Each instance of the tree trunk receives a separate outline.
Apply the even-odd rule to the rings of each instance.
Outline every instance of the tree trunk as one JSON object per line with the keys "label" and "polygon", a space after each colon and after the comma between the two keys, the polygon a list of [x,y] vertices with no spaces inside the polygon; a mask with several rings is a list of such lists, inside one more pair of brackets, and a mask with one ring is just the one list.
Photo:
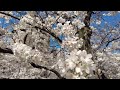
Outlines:
{"label": "tree trunk", "polygon": [[[87,15],[85,17],[84,22],[85,26],[82,28],[81,29],[79,32],[83,34],[82,37],[80,35],[80,38],[84,39],[83,40],[83,44],[81,48],[79,49],[81,50],[85,50],[88,52],[86,53],[91,53],[92,50],[90,40],[92,33],[92,31],[89,26],[90,24],[90,19],[93,12],[91,11],[87,11]],[[83,32],[85,33],[82,33]]]}

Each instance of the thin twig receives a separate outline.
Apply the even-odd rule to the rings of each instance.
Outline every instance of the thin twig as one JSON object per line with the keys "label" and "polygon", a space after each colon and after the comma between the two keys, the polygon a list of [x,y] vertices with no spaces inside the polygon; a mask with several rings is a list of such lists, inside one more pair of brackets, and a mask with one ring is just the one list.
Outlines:
{"label": "thin twig", "polygon": [[120,39],[120,37],[116,37],[118,38],[113,38],[113,39],[108,41],[106,45],[106,47],[113,41]]}

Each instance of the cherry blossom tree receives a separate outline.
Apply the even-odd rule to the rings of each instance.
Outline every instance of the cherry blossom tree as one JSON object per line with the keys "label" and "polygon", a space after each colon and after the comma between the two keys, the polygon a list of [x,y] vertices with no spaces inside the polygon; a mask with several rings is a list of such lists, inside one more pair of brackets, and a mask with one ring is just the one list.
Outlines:
{"label": "cherry blossom tree", "polygon": [[[119,49],[120,43],[119,45],[120,38],[119,31],[120,33],[119,26],[119,21],[115,21],[114,26],[104,19],[104,16],[114,17],[120,13],[119,11],[0,11],[0,17],[5,19],[7,23],[9,23],[8,27],[4,28],[3,25],[0,30],[0,50],[1,56],[3,61],[8,61],[4,59],[10,57],[18,58],[15,60],[21,62],[22,64],[21,69],[15,72],[10,71],[15,74],[7,76],[5,77],[9,78],[46,78],[72,79],[90,79],[88,78],[101,79],[120,78],[119,69],[119,62],[120,58]],[[54,40],[59,44],[60,48],[51,49],[50,44],[50,39]],[[35,75],[34,77],[30,77],[36,72],[41,76]],[[43,72],[45,74],[44,77],[42,76]],[[3,62],[8,65],[8,62]],[[44,72],[46,70],[47,74]],[[62,38],[59,37],[62,35]],[[26,71],[30,71],[29,73]],[[28,67],[30,68],[25,68]],[[4,74],[3,75],[5,78]],[[15,77],[18,76],[20,77]]]}

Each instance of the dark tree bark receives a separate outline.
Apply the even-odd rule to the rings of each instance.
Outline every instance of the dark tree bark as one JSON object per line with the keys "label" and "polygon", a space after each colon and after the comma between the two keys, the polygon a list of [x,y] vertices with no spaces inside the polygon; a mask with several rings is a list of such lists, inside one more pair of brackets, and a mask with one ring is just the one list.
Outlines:
{"label": "dark tree bark", "polygon": [[13,51],[10,49],[6,48],[4,49],[0,48],[0,53],[8,53],[13,54]]}
{"label": "dark tree bark", "polygon": [[[81,48],[79,49],[81,50],[85,50],[88,52],[86,53],[91,53],[91,49],[92,51],[91,47],[90,40],[92,33],[92,31],[90,27],[89,28],[91,16],[93,13],[93,11],[87,11],[87,15],[85,16],[84,21],[85,26],[79,30],[79,34],[80,33],[82,34],[78,37],[82,38],[83,40],[83,44]],[[83,32],[85,33],[82,33]],[[83,37],[81,37],[81,36],[82,36]]]}

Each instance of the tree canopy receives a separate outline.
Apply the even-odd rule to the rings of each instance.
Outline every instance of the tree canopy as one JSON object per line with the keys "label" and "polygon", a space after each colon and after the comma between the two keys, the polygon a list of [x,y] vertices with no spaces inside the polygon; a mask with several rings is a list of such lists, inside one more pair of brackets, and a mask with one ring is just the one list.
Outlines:
{"label": "tree canopy", "polygon": [[[6,77],[4,73],[2,73],[2,77],[17,78],[43,78],[76,79],[88,79],[92,78],[99,79],[103,79],[120,78],[120,70],[119,72],[120,66],[120,28],[120,11],[0,11],[0,45],[1,65],[5,65],[10,67],[6,73],[10,72],[15,74],[7,75]],[[15,67],[21,65],[20,69],[16,68],[17,70],[9,71]],[[14,62],[20,62],[14,64],[7,59],[11,58],[10,60]],[[0,66],[1,69],[2,71],[4,66]],[[36,68],[38,70],[32,70]],[[8,65],[13,65],[12,67]],[[34,73],[37,72],[37,75]],[[31,75],[34,74],[34,77]],[[29,73],[26,71],[30,71]]]}

